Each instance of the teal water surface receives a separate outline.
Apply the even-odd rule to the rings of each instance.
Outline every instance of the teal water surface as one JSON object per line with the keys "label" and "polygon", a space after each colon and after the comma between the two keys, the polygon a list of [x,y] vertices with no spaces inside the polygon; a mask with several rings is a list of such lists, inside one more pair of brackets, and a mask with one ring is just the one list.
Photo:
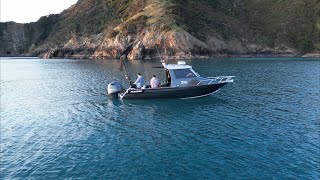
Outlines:
{"label": "teal water surface", "polygon": [[[119,60],[80,60],[58,59],[50,60],[31,58],[1,58],[1,80],[0,179],[274,179],[320,179],[320,153],[320,111],[320,59],[295,58],[253,59],[219,59],[186,61],[200,74],[206,76],[235,75],[235,83],[227,85],[217,93],[210,97],[188,100],[137,100],[123,101],[109,98],[106,94],[106,85],[115,78],[125,84],[123,72],[119,71]],[[158,61],[135,61],[127,63],[128,71],[133,75],[137,72],[141,72],[149,80],[153,74],[160,76],[164,74],[162,69],[152,68],[159,65]]]}

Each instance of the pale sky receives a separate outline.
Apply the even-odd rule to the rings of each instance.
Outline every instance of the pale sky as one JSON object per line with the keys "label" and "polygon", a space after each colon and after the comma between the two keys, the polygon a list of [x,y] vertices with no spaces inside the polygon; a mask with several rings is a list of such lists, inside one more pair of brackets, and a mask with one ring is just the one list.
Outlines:
{"label": "pale sky", "polygon": [[1,14],[0,18],[1,22],[12,21],[20,23],[25,23],[34,22],[38,20],[41,16],[43,16],[51,14],[57,14],[68,8],[77,2],[77,0],[0,0],[1,4]]}

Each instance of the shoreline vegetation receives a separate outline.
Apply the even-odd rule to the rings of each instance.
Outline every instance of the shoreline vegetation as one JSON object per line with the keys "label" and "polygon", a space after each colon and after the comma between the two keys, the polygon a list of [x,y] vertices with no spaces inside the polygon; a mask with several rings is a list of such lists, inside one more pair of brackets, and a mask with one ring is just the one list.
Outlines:
{"label": "shoreline vegetation", "polygon": [[192,59],[218,57],[320,57],[320,0],[296,0],[293,4],[292,0],[284,0],[280,3],[275,0],[246,0],[242,1],[234,0],[139,0],[135,1],[119,0],[79,0],[76,4],[61,13],[42,17],[36,22],[21,24],[12,22],[0,23],[0,56],[36,56],[44,58],[76,58],[115,59],[124,58],[132,60],[137,59],[154,59],[158,56],[156,47],[161,51],[161,56],[170,59]]}

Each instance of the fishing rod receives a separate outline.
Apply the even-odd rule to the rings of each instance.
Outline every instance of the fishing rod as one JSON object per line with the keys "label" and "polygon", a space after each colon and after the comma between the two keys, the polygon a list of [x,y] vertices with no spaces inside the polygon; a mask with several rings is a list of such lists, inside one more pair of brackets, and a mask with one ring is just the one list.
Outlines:
{"label": "fishing rod", "polygon": [[155,45],[156,49],[161,61],[162,64],[163,60],[159,52],[157,45]]}
{"label": "fishing rod", "polygon": [[162,65],[165,66],[166,62],[164,59],[162,59],[161,55],[158,49],[157,45],[155,45],[156,49],[161,61]]}
{"label": "fishing rod", "polygon": [[129,74],[127,70],[124,62],[122,58],[121,60],[121,65],[120,70],[124,70],[125,74],[125,78],[128,80],[130,85],[132,84],[132,82]]}

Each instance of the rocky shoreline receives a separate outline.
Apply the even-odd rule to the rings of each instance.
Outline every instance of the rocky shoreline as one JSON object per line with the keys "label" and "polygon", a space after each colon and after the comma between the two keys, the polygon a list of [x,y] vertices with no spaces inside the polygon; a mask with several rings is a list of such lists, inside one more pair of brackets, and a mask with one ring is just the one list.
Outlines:
{"label": "rocky shoreline", "polygon": [[305,54],[301,57],[312,58],[320,58],[320,53],[308,53],[306,54]]}
{"label": "rocky shoreline", "polygon": [[[231,58],[320,58],[320,54],[315,53],[311,54],[289,53],[253,53],[251,54],[226,54],[204,55],[191,55],[171,56],[167,56],[161,55],[161,58],[164,58],[170,60],[177,60],[198,59]],[[6,55],[0,55],[0,57],[37,57],[45,59],[106,59],[104,60],[113,59],[121,59],[121,57],[111,58],[113,57],[97,57],[92,55],[84,54],[72,54],[74,55],[69,54],[65,56],[59,56],[59,53],[55,52],[53,55],[57,55],[52,57],[52,52],[49,52],[51,55],[47,53],[37,54],[28,54]],[[147,58],[143,58],[143,60],[153,60],[160,59],[159,55],[155,55]],[[136,59],[134,60],[138,60],[140,59]]]}

